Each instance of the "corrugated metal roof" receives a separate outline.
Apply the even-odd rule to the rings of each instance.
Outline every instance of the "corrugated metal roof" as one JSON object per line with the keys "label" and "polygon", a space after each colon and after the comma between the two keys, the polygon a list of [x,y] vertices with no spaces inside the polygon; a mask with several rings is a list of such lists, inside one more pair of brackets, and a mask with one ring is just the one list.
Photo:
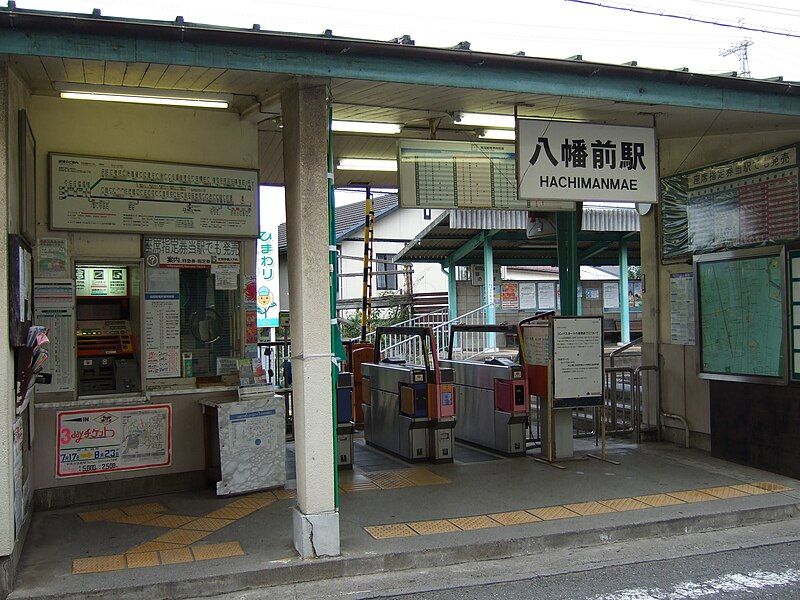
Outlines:
{"label": "corrugated metal roof", "polygon": [[450,227],[457,229],[463,228],[472,229],[520,229],[524,230],[527,228],[528,216],[526,211],[506,210],[457,209],[450,211]]}
{"label": "corrugated metal roof", "polygon": [[629,232],[640,231],[640,219],[638,211],[634,208],[618,207],[606,207],[588,206],[584,205],[582,220],[582,230],[587,231],[607,231]]}

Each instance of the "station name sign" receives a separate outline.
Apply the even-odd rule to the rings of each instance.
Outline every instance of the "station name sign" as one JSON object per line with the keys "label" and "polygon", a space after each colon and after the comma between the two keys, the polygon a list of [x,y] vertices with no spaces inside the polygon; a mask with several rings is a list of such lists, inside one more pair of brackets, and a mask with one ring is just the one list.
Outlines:
{"label": "station name sign", "polygon": [[643,203],[657,203],[658,169],[654,128],[651,128],[531,119],[519,119],[517,123],[518,131],[517,175],[519,180],[519,198],[526,200],[595,201]]}

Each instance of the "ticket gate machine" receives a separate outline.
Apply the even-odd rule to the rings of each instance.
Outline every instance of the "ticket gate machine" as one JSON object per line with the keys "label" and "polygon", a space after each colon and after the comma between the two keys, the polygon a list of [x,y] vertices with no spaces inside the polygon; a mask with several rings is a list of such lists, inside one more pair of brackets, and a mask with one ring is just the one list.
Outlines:
{"label": "ticket gate machine", "polygon": [[352,411],[353,374],[348,372],[340,372],[338,376],[336,393],[337,409],[337,430],[338,454],[337,465],[339,469],[351,469],[353,464],[353,455],[354,451],[353,440],[354,427]]}
{"label": "ticket gate machine", "polygon": [[[374,362],[361,364],[364,425],[365,439],[367,443],[410,461],[453,462],[453,429],[456,424],[456,400],[452,382],[453,370],[440,368],[435,339],[430,327],[389,327],[376,329]],[[425,365],[411,365],[402,360],[387,358],[381,359],[381,337],[391,334],[421,337]]]}
{"label": "ticket gate machine", "polygon": [[526,451],[526,428],[530,412],[530,402],[524,368],[518,361],[510,358],[491,357],[482,362],[452,359],[455,334],[460,332],[497,333],[517,336],[516,325],[454,325],[451,329],[448,360],[440,361],[443,367],[452,369],[455,388],[458,396],[457,424],[454,432],[457,439],[509,455],[524,455]]}

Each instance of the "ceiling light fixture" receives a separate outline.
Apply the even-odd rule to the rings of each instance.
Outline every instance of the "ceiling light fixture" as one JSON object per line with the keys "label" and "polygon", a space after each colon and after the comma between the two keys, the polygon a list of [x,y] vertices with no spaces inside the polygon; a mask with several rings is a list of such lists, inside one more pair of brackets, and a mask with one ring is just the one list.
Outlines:
{"label": "ceiling light fixture", "polygon": [[472,113],[467,112],[463,113],[454,113],[454,123],[458,125],[485,127],[507,129],[513,129],[515,126],[515,120],[514,116],[493,114],[477,113]]}
{"label": "ceiling light fixture", "polygon": [[392,159],[347,158],[340,158],[337,164],[337,168],[341,170],[372,171],[396,172],[398,169],[396,160]]}
{"label": "ceiling light fixture", "polygon": [[395,135],[401,133],[402,125],[395,123],[371,122],[340,120],[332,120],[332,130],[336,132],[366,133],[390,135]]}
{"label": "ceiling light fixture", "polygon": [[479,137],[483,139],[488,139],[505,140],[514,141],[516,138],[514,130],[500,129],[487,129],[480,133]]}
{"label": "ceiling light fixture", "polygon": [[177,90],[160,90],[132,87],[72,84],[55,86],[61,98],[72,99],[155,105],[180,106],[184,107],[226,109],[230,106],[232,96],[228,94],[208,94]]}

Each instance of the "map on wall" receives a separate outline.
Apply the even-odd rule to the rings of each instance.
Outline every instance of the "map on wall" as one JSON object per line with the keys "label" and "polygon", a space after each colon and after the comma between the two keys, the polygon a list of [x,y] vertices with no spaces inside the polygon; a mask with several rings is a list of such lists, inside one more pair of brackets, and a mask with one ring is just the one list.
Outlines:
{"label": "map on wall", "polygon": [[529,201],[519,200],[517,193],[516,170],[516,156],[513,144],[427,140],[400,140],[398,150],[399,163],[400,205],[405,208],[445,208],[500,209],[530,209]]}
{"label": "map on wall", "polygon": [[661,209],[662,257],[668,259],[708,252],[800,238],[800,179],[798,175],[797,146],[791,146],[663,178],[661,182]]}
{"label": "map on wall", "polygon": [[257,238],[259,229],[258,206],[259,190],[257,170],[56,154],[50,154],[50,227],[54,230],[145,233],[156,234],[207,235]]}
{"label": "map on wall", "polygon": [[723,260],[712,260],[696,263],[699,282],[700,343],[702,376],[713,379],[715,375],[730,376],[734,375],[779,378],[785,377],[785,359],[784,264],[781,254]]}

